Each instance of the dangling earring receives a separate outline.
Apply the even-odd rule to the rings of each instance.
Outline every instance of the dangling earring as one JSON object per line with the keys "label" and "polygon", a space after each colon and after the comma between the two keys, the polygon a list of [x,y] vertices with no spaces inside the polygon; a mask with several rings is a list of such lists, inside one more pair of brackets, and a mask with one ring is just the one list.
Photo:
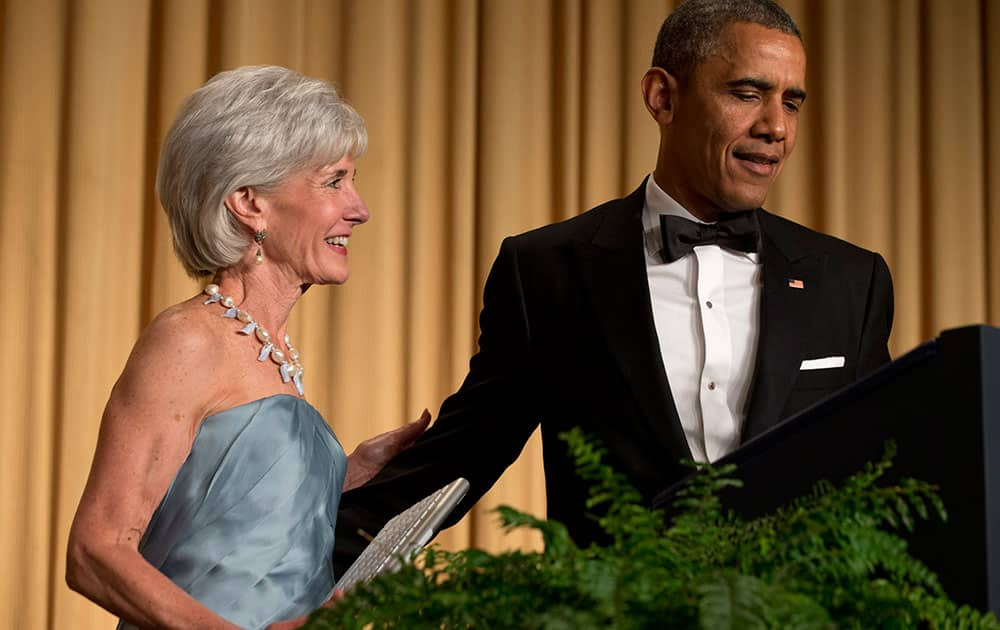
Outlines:
{"label": "dangling earring", "polygon": [[267,236],[266,230],[259,230],[254,233],[254,239],[257,244],[257,249],[255,257],[255,262],[258,266],[263,263],[263,257],[261,243]]}

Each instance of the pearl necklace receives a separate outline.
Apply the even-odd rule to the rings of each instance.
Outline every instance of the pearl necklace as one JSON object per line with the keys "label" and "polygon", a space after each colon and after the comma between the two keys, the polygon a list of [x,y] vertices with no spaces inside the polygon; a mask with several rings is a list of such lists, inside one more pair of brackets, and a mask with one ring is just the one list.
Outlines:
{"label": "pearl necklace", "polygon": [[210,297],[203,304],[219,303],[227,309],[221,316],[235,319],[246,324],[238,333],[248,335],[253,333],[262,344],[257,360],[263,363],[269,356],[279,367],[279,373],[284,383],[293,382],[300,396],[305,395],[302,380],[303,368],[299,360],[299,353],[292,345],[287,334],[283,337],[288,350],[288,355],[275,346],[268,331],[254,321],[250,313],[235,307],[233,298],[220,294],[218,284],[208,284],[203,291]]}

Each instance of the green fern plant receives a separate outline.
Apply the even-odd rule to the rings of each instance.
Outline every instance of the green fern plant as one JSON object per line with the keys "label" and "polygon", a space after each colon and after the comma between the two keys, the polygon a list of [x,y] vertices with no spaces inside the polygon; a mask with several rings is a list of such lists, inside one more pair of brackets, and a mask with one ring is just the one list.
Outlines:
{"label": "green fern plant", "polygon": [[931,570],[908,554],[906,543],[895,531],[912,528],[916,519],[947,518],[933,486],[913,479],[890,485],[878,483],[891,465],[894,449],[888,445],[884,456],[838,486],[820,482],[811,493],[766,516],[746,521],[724,510],[718,494],[726,488],[740,486],[731,466],[702,465],[679,497],[680,512],[668,523],[662,513],[642,507],[642,497],[620,473],[603,463],[604,451],[577,429],[563,434],[581,477],[592,485],[588,504],[613,542],[605,547],[578,548],[563,525],[502,506],[496,509],[504,529],[533,528],[543,534],[544,552],[515,551],[494,555],[475,549],[449,553],[430,546],[414,564],[356,587],[332,609],[319,611],[310,618],[307,628],[517,628],[555,630],[678,628],[730,629],[931,628],[1000,628],[995,617],[949,601]]}

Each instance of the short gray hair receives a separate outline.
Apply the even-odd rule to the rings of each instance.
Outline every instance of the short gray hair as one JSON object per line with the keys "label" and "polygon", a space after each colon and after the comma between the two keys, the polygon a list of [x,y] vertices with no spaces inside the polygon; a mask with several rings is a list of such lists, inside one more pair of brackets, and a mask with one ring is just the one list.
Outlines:
{"label": "short gray hair", "polygon": [[772,0],[686,0],[671,13],[662,25],[655,44],[652,65],[664,69],[681,81],[686,81],[697,66],[713,53],[718,45],[721,32],[727,26],[734,23],[753,23],[797,37],[801,41],[802,37],[798,27],[786,11]]}
{"label": "short gray hair", "polygon": [[226,196],[244,186],[272,189],[297,170],[335,163],[347,155],[356,158],[367,149],[367,133],[361,116],[339,96],[335,88],[325,81],[309,78],[286,68],[274,66],[246,66],[219,73],[185,99],[161,149],[155,190],[169,218],[175,251],[190,276],[210,275],[239,261],[252,241],[252,235],[224,206]]}

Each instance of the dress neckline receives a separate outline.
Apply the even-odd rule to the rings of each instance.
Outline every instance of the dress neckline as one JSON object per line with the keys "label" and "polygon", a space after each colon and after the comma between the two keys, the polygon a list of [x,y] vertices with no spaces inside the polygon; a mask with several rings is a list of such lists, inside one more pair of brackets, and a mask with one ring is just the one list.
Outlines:
{"label": "dress neckline", "polygon": [[304,404],[315,413],[321,417],[323,416],[316,407],[312,405],[309,401],[303,398],[286,393],[276,393],[248,401],[219,411],[206,416],[203,418],[202,422],[211,418],[252,405],[262,403],[270,399],[279,398],[289,398]]}

